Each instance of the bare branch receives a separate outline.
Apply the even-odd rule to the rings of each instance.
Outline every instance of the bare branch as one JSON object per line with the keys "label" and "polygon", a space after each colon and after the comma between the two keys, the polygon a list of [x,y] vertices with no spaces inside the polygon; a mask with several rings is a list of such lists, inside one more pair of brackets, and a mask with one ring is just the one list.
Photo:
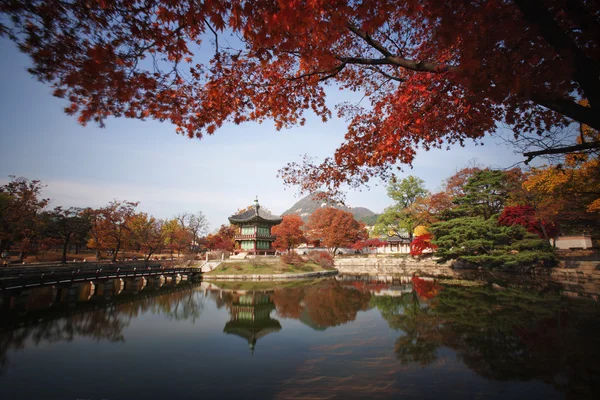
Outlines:
{"label": "bare branch", "polygon": [[219,50],[218,35],[216,31],[210,24],[206,18],[204,18],[204,21],[205,23],[214,35],[215,37],[215,58],[218,58],[219,56]]}

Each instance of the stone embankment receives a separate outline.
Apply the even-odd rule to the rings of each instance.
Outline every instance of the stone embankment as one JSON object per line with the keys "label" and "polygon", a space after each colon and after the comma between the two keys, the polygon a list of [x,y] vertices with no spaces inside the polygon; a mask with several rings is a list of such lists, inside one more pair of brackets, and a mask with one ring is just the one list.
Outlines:
{"label": "stone embankment", "polygon": [[254,280],[259,281],[263,280],[280,281],[303,279],[308,279],[320,277],[334,276],[338,274],[338,270],[326,270],[328,271],[323,271],[292,274],[252,274],[244,275],[246,274],[212,275],[212,274],[204,276],[204,280],[210,281],[217,280],[233,280],[237,281],[242,280]]}
{"label": "stone embankment", "polygon": [[552,279],[560,282],[585,281],[589,281],[600,282],[600,261],[577,261],[566,259],[561,261],[557,267],[551,269],[550,275]]}
{"label": "stone embankment", "polygon": [[[432,259],[419,260],[410,258],[377,257],[379,258],[336,258],[335,267],[341,274],[368,275],[386,274],[403,275],[419,275],[453,277],[459,277],[470,270],[454,268],[452,262],[438,264]],[[561,282],[591,282],[600,283],[600,261],[576,261],[567,259],[561,261],[556,268],[534,270],[536,274],[548,276],[554,281]]]}
{"label": "stone embankment", "polygon": [[380,257],[376,258],[335,258],[335,268],[342,274],[352,274],[356,275],[369,274],[387,274],[410,275],[417,274],[421,275],[454,277],[455,273],[451,262],[441,264],[437,264],[434,260],[430,259],[419,260],[407,257],[398,258],[392,257]]}

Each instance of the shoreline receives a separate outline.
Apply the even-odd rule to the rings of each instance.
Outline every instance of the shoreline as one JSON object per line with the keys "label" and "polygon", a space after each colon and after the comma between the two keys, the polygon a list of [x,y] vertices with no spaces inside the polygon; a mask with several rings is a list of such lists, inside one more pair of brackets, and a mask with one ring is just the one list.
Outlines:
{"label": "shoreline", "polygon": [[203,274],[202,279],[204,281],[245,281],[249,280],[256,281],[266,280],[273,281],[281,281],[294,280],[309,279],[313,278],[335,276],[339,274],[339,270],[330,270],[313,272],[282,274],[233,274],[227,275],[223,274],[215,275],[209,275]]}

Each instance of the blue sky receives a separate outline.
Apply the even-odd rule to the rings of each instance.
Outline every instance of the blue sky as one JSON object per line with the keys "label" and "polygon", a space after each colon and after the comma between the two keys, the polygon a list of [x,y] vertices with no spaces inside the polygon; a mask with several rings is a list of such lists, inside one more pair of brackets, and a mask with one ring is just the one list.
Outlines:
{"label": "blue sky", "polygon": [[[346,123],[335,118],[325,124],[311,114],[305,126],[279,131],[270,122],[261,124],[226,125],[210,137],[199,140],[176,135],[174,125],[150,120],[109,119],[103,129],[93,124],[83,127],[62,111],[67,102],[51,96],[51,88],[40,83],[26,71],[29,64],[28,57],[18,51],[13,43],[5,39],[0,39],[0,183],[8,182],[8,174],[41,180],[46,186],[44,194],[52,200],[51,205],[101,207],[113,199],[140,201],[139,209],[161,218],[168,218],[182,212],[203,211],[214,230],[227,221],[227,217],[253,201],[257,195],[261,203],[275,213],[280,214],[298,200],[296,188],[284,187],[282,180],[276,177],[278,170],[290,161],[298,161],[305,152],[320,159],[330,155],[343,140]],[[399,176],[414,175],[424,179],[429,190],[437,189],[443,180],[472,161],[491,167],[508,167],[522,159],[510,149],[488,137],[484,146],[453,147],[451,151],[438,150],[418,153],[413,169],[407,168]],[[363,206],[380,213],[390,203],[382,183],[368,189],[347,192],[347,205]],[[351,99],[344,92],[330,90],[329,105]]]}

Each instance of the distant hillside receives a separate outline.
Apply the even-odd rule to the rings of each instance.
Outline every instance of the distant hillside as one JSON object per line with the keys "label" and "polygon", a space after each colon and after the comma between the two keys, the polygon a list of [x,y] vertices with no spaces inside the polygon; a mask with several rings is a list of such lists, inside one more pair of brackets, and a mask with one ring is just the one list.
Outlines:
{"label": "distant hillside", "polygon": [[319,200],[312,200],[312,194],[301,199],[281,215],[297,214],[306,222],[311,214],[320,207],[328,206],[351,212],[357,220],[362,220],[366,218],[370,218],[378,215],[364,207],[348,207],[342,204]]}
{"label": "distant hillside", "polygon": [[377,222],[377,220],[381,214],[371,214],[373,215],[368,215],[361,218],[358,220],[363,222],[368,226],[374,226]]}

